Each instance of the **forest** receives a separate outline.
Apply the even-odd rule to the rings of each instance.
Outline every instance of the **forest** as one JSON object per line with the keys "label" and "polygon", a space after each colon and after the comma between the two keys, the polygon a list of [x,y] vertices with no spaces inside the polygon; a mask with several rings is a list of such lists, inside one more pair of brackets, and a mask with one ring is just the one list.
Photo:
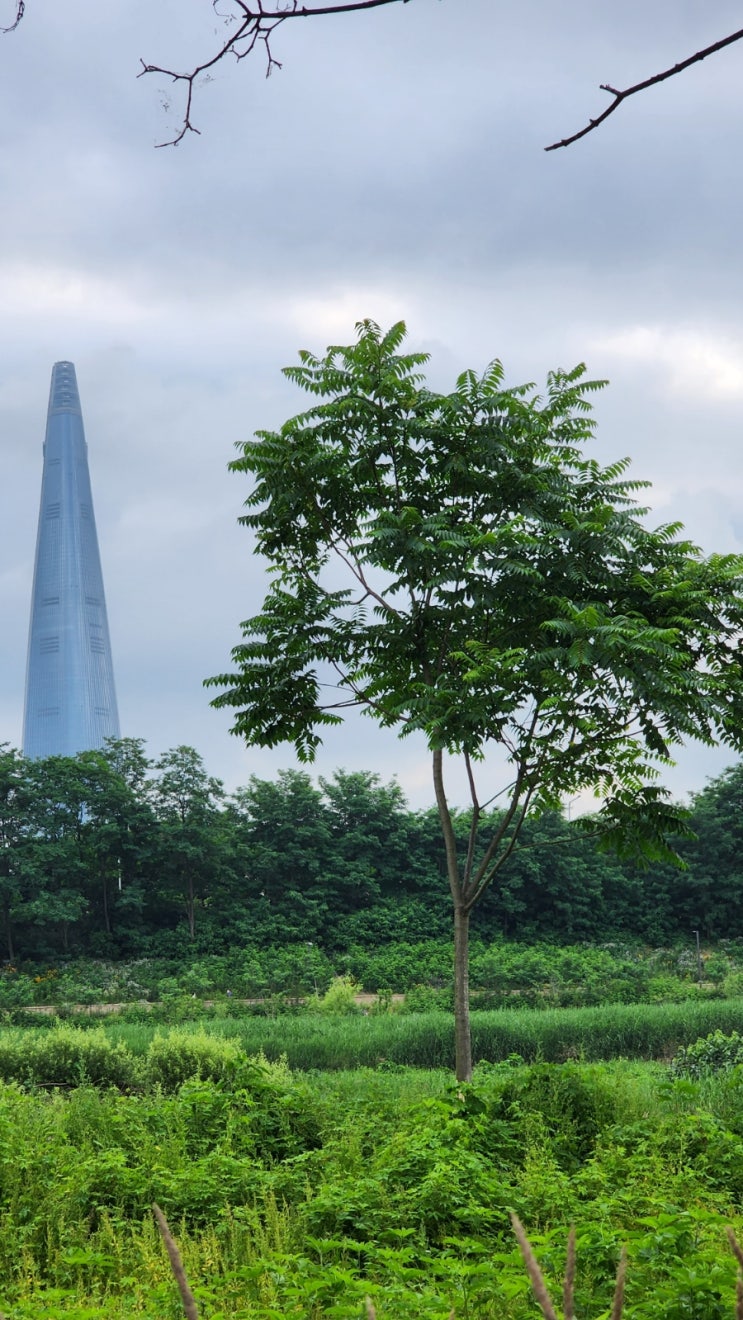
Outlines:
{"label": "forest", "polygon": [[[372,773],[337,771],[329,780],[287,770],[271,781],[255,777],[232,795],[207,773],[199,753],[184,745],[151,760],[141,739],[112,740],[103,751],[31,762],[7,745],[0,749],[0,944],[9,963],[66,958],[197,957],[243,947],[295,946],[335,954],[401,942],[442,941],[450,937],[450,906],[436,810],[412,811],[396,782],[383,783]],[[658,862],[644,869],[598,849],[586,823],[552,812],[526,822],[521,844],[474,914],[475,939],[567,944],[627,940],[653,945],[692,941],[696,931],[705,942],[743,936],[743,909],[740,903],[743,767],[737,764],[699,791],[691,802],[689,822],[694,836],[677,841],[685,868]],[[463,810],[454,818],[464,840],[469,816]]]}

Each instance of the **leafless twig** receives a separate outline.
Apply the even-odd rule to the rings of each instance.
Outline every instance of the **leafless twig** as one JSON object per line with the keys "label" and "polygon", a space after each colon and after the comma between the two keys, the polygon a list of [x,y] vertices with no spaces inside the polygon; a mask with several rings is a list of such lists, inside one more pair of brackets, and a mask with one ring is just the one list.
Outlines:
{"label": "leafless twig", "polygon": [[545,1320],[558,1320],[550,1297],[540,1268],[528,1238],[519,1218],[512,1212],[511,1221],[532,1286],[535,1297]]}
{"label": "leafless twig", "polygon": [[[200,134],[191,117],[195,86],[198,79],[231,54],[239,61],[247,57],[262,43],[266,60],[266,77],[282,66],[272,53],[271,40],[276,28],[289,19],[329,16],[365,11],[396,3],[408,3],[410,0],[341,0],[336,4],[307,5],[297,0],[274,0],[270,8],[261,0],[231,0],[239,12],[234,30],[212,57],[186,73],[141,61],[140,77],[146,74],[158,74],[168,77],[175,83],[186,84],[186,102],[181,127],[174,137],[157,144],[158,148],[177,144],[190,132]],[[218,0],[211,0],[216,13]]]}
{"label": "leafless twig", "polygon": [[190,1288],[179,1251],[170,1231],[166,1218],[157,1203],[153,1203],[153,1211],[170,1260],[171,1268],[179,1290],[185,1314],[187,1320],[199,1320],[197,1304]]}
{"label": "leafless twig", "polygon": [[574,1290],[576,1266],[576,1235],[575,1226],[571,1225],[568,1238],[565,1272],[563,1290],[563,1314],[564,1320],[574,1320]]}
{"label": "leafless twig", "polygon": [[25,0],[16,0],[16,12],[14,21],[8,26],[0,28],[0,33],[8,33],[13,31],[17,28],[23,17],[25,9]]}
{"label": "leafless twig", "polygon": [[601,89],[611,94],[615,98],[604,112],[594,119],[589,120],[588,124],[579,131],[546,147],[547,152],[571,145],[597,128],[628,98],[670,78],[743,38],[743,28],[697,52],[686,59],[663,71],[627,88],[620,90],[608,84],[601,84]]}
{"label": "leafless twig", "polygon": [[620,1320],[623,1312],[625,1280],[627,1264],[627,1250],[625,1245],[622,1250],[618,1269],[616,1279],[615,1289],[611,1314],[611,1320]]}

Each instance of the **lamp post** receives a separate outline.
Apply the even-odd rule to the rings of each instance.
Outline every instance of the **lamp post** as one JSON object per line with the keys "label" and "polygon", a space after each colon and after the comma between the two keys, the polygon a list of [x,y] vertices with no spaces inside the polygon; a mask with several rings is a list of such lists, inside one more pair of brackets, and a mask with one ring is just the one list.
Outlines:
{"label": "lamp post", "polygon": [[700,934],[698,930],[694,931],[696,943],[697,972],[698,982],[700,985],[703,980],[703,968],[700,943]]}

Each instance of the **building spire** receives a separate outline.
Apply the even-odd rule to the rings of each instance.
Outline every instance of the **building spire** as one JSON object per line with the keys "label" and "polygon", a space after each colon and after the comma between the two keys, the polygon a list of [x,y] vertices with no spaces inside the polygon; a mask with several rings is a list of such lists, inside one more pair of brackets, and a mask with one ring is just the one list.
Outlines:
{"label": "building spire", "polygon": [[35,759],[53,755],[73,756],[78,752],[101,747],[107,737],[120,737],[111,650],[81,408],[74,364],[60,361],[53,366],[48,410],[29,635],[23,741],[24,755]]}

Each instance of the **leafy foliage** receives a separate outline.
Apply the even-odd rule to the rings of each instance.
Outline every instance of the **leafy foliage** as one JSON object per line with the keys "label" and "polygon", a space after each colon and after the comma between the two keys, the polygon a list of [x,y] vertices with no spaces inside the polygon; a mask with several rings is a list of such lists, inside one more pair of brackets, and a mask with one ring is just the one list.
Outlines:
{"label": "leafy foliage", "polygon": [[[674,841],[689,831],[682,813],[657,783],[658,768],[686,738],[743,748],[743,685],[737,644],[743,619],[743,558],[702,555],[673,525],[648,530],[625,459],[605,468],[582,452],[593,433],[590,397],[602,384],[586,379],[584,366],[549,373],[543,397],[530,385],[505,389],[502,364],[494,360],[482,375],[464,371],[449,395],[435,393],[424,384],[425,353],[401,353],[406,331],[402,321],[385,333],[367,320],[358,325],[356,344],[329,347],[323,358],[306,351],[284,374],[318,401],[276,432],[260,431],[231,466],[254,479],[242,519],[267,562],[272,581],[260,612],[242,624],[243,640],[232,652],[236,670],[206,681],[223,689],[212,704],[234,712],[233,731],[259,747],[291,742],[300,760],[312,761],[324,731],[355,706],[382,727],[423,735],[432,758],[432,775],[454,915],[454,998],[458,1078],[472,1075],[467,969],[470,912],[514,851],[527,815],[559,810],[563,800],[590,789],[603,803],[590,827],[607,849],[648,860],[675,861]],[[492,829],[481,832],[483,795],[474,770],[492,747],[509,763],[501,815]],[[444,754],[462,758],[472,803],[467,844],[461,854],[444,777]]]}
{"label": "leafy foliage", "polygon": [[708,1072],[715,1072],[743,1065],[743,1038],[736,1030],[726,1036],[720,1029],[678,1050],[672,1061],[671,1067],[674,1074],[681,1077],[699,1078]]}
{"label": "leafy foliage", "polygon": [[[423,385],[424,353],[399,354],[406,330],[401,322],[384,334],[369,321],[359,324],[356,345],[331,347],[321,359],[304,350],[286,376],[321,401],[274,432],[260,432],[231,466],[255,479],[242,522],[251,529],[274,577],[261,612],[243,625],[245,641],[234,650],[237,672],[208,681],[225,689],[213,704],[235,710],[234,731],[260,746],[290,741],[301,758],[311,760],[323,727],[339,722],[342,707],[356,704],[382,725],[424,733],[430,747],[478,758],[490,742],[505,748],[518,784],[510,800],[519,817],[528,806],[552,808],[588,786],[602,794],[606,840],[640,847],[651,856],[668,856],[666,838],[679,827],[679,817],[652,783],[656,766],[683,737],[740,744],[743,707],[737,657],[742,565],[738,557],[703,558],[672,526],[647,530],[623,461],[604,468],[581,452],[593,431],[589,397],[602,383],[585,380],[584,368],[550,373],[544,398],[527,386],[504,389],[502,365],[494,361],[481,377],[465,371],[450,395],[436,394]],[[474,882],[474,900],[501,853],[496,848]],[[343,567],[348,585],[336,586]]]}
{"label": "leafy foliage", "polygon": [[51,1315],[79,1319],[102,1309],[117,1320],[140,1314],[177,1314],[174,1287],[148,1212],[153,1198],[163,1207],[176,1233],[190,1281],[203,1312],[262,1320],[289,1313],[310,1320],[325,1312],[355,1314],[369,1295],[379,1316],[466,1315],[475,1320],[524,1320],[534,1313],[526,1275],[511,1233],[509,1207],[524,1221],[551,1293],[558,1289],[565,1269],[565,1241],[571,1219],[578,1227],[575,1314],[609,1314],[621,1244],[628,1246],[627,1309],[634,1316],[720,1320],[729,1313],[735,1274],[724,1231],[730,1221],[740,1237],[743,1172],[740,1107],[732,1127],[726,1122],[727,1095],[712,1082],[704,1096],[693,1082],[668,1083],[660,1070],[626,1065],[479,1069],[472,1085],[450,1085],[442,1074],[361,1072],[297,1080],[286,1067],[249,1059],[218,1081],[191,1077],[171,1093],[123,1094],[84,1087],[47,1095],[0,1085],[0,1260],[4,1312],[31,1320]]}

